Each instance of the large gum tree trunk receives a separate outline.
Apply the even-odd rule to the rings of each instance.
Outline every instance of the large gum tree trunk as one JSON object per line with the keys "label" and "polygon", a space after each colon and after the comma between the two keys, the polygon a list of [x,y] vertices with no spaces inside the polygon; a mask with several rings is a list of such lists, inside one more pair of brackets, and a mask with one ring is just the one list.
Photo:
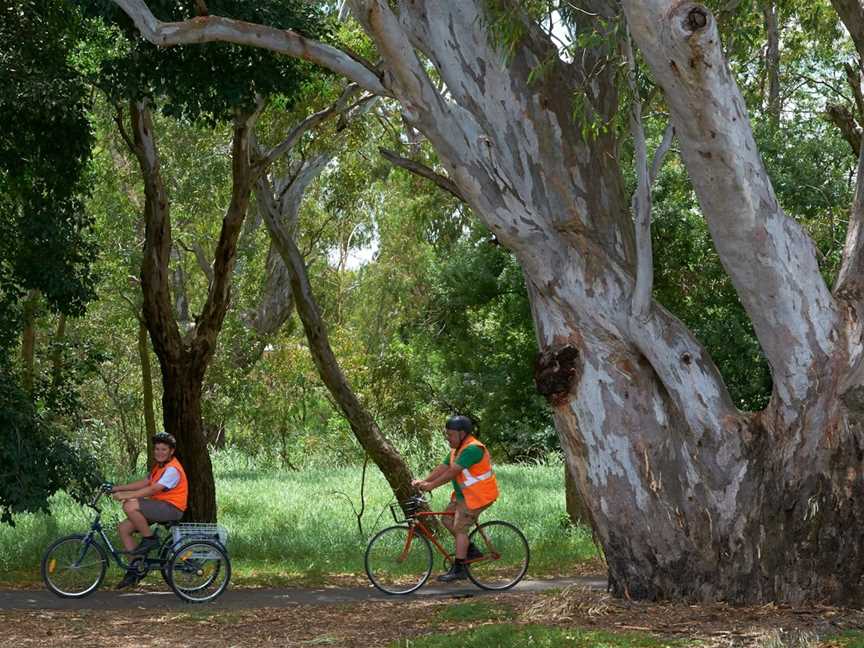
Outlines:
{"label": "large gum tree trunk", "polygon": [[[682,153],[716,249],[750,318],[772,371],[774,390],[769,406],[758,414],[737,411],[711,358],[682,323],[643,294],[635,305],[636,285],[651,285],[641,273],[652,272],[643,248],[651,239],[635,233],[624,194],[614,129],[584,128],[609,123],[617,103],[614,74],[621,61],[613,38],[590,39],[592,48],[562,62],[549,35],[525,17],[517,0],[494,0],[493,4],[522,25],[520,42],[506,56],[486,28],[495,22],[488,0],[346,0],[351,12],[377,45],[382,74],[355,56],[287,32],[212,17],[185,24],[160,24],[138,0],[118,0],[150,41],[164,45],[223,39],[302,56],[400,102],[406,122],[431,142],[458,193],[520,262],[525,275],[541,352],[537,385],[551,403],[561,444],[607,559],[613,592],[636,598],[722,599],[736,602],[825,600],[857,603],[864,594],[864,482],[862,478],[864,395],[861,339],[864,185],[860,173],[839,282],[831,292],[819,274],[813,242],[780,208],[754,142],[743,100],[725,61],[714,19],[704,6],[678,0],[624,0],[623,5],[633,37],[664,92]],[[609,27],[621,6],[613,0],[578,1],[576,32]],[[864,53],[864,11],[859,0],[831,0]],[[573,97],[580,97],[581,119],[573,121]],[[434,65],[441,84],[427,75],[428,64]]]}

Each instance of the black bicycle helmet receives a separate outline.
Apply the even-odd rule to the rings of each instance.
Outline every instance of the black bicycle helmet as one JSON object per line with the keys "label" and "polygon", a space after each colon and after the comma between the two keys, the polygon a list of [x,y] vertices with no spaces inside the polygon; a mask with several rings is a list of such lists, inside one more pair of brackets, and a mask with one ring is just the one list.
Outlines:
{"label": "black bicycle helmet", "polygon": [[171,448],[176,449],[176,440],[174,436],[169,433],[165,432],[159,432],[152,437],[152,442],[154,445],[158,443],[169,445]]}
{"label": "black bicycle helmet", "polygon": [[455,415],[448,418],[445,424],[445,429],[461,431],[471,434],[473,430],[473,426],[471,421],[468,417],[461,415]]}

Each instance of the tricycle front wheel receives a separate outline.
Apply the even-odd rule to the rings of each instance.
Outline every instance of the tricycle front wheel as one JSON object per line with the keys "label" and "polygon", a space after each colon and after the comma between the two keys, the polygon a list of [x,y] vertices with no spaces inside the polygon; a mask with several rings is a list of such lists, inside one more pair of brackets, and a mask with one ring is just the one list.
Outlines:
{"label": "tricycle front wheel", "polygon": [[56,595],[65,598],[80,598],[88,595],[97,589],[102,582],[106,573],[108,562],[104,548],[90,536],[75,534],[58,539],[48,547],[41,561],[41,574],[47,588]]}

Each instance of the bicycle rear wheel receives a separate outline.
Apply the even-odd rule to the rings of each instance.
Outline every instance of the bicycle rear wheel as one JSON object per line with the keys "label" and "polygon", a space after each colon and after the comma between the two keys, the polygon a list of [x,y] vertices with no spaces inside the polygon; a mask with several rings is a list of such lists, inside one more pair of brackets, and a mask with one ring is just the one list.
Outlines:
{"label": "bicycle rear wheel", "polygon": [[104,549],[99,543],[84,535],[76,534],[58,539],[48,547],[41,561],[41,574],[46,587],[57,596],[68,598],[78,598],[86,596],[96,590],[103,580],[107,569],[107,556]]}
{"label": "bicycle rear wheel", "polygon": [[231,575],[230,561],[224,548],[218,543],[207,540],[192,540],[183,544],[171,555],[167,567],[167,581],[177,596],[188,603],[202,603],[214,600],[227,589]]}
{"label": "bicycle rear wheel", "polygon": [[430,544],[426,538],[413,532],[408,526],[392,526],[377,533],[368,544],[365,556],[365,568],[367,575],[374,586],[387,594],[401,595],[410,593],[420,588],[428,579],[432,570],[432,552]]}
{"label": "bicycle rear wheel", "polygon": [[505,590],[514,586],[522,579],[527,571],[530,558],[528,542],[520,530],[510,523],[499,521],[489,521],[478,526],[471,532],[469,539],[485,556],[481,559],[467,563],[467,569],[470,580],[483,589],[492,590]]}

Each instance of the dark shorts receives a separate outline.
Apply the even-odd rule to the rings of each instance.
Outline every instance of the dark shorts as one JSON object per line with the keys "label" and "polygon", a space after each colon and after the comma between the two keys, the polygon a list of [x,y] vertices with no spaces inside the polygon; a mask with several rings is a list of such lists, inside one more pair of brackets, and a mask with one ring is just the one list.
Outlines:
{"label": "dark shorts", "polygon": [[147,498],[142,498],[138,499],[139,509],[148,522],[164,522],[180,520],[183,514],[178,508],[164,501]]}

